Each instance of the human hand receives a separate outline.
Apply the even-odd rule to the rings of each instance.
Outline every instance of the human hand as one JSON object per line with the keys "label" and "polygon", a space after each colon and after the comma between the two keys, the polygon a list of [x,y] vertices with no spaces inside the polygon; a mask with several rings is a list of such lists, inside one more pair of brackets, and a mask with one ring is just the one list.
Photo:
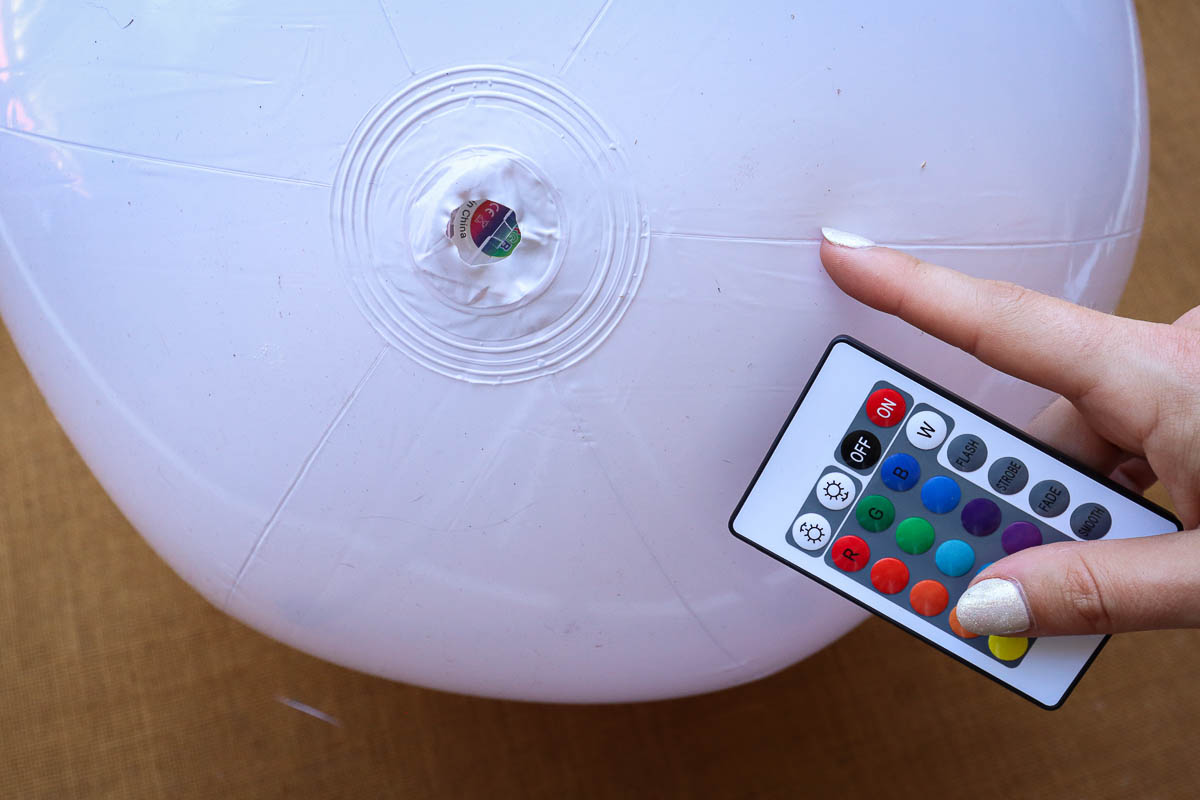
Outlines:
{"label": "human hand", "polygon": [[1059,543],[1029,549],[999,560],[977,575],[956,605],[961,626],[978,634],[1041,636],[1200,626],[1200,497],[1200,306],[1170,325],[1132,320],[1098,312],[1008,283],[978,279],[832,229],[825,229],[820,256],[831,278],[843,291],[869,306],[894,315],[1013,376],[1047,388],[1061,395],[1029,425],[1030,434],[1140,493],[1161,479],[1187,531],[1141,538]]}

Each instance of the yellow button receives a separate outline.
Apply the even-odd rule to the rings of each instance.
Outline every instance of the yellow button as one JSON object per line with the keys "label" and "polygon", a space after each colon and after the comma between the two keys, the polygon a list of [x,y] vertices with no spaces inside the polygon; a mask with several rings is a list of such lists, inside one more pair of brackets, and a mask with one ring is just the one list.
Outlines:
{"label": "yellow button", "polygon": [[1027,651],[1029,646],[1028,639],[1023,637],[1004,637],[993,635],[988,637],[988,647],[992,654],[997,658],[1003,661],[1013,661],[1022,657]]}

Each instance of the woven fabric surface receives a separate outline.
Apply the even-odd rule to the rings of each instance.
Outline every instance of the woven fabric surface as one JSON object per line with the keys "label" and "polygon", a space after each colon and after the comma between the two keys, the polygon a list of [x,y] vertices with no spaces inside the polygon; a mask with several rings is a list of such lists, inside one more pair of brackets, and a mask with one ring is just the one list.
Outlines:
{"label": "woven fabric surface", "polygon": [[[116,510],[63,435],[6,335],[0,337],[0,798],[410,798],[846,797],[1103,798],[1195,796],[1200,780],[1200,687],[1200,632],[1156,632],[1116,636],[1064,710],[1043,712],[880,621],[871,620],[828,649],[772,678],[710,696],[653,704],[601,707],[556,707],[462,698],[392,683],[329,665],[266,639],[214,610],[164,565]],[[1200,300],[1200,6],[1184,0],[1139,3],[1151,100],[1152,158],[1149,210],[1138,262],[1119,311],[1127,315],[1168,322]]]}

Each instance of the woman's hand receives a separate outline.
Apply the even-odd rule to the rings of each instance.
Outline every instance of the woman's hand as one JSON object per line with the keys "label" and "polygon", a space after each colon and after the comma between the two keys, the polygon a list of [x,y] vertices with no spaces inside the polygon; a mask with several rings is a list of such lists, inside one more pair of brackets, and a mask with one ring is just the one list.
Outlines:
{"label": "woman's hand", "polygon": [[[869,306],[897,316],[1013,376],[1045,387],[1062,395],[1029,425],[1031,434],[1138,492],[1160,479],[1187,529],[1200,526],[1200,306],[1169,325],[1126,319],[1091,310],[1011,284],[973,278],[842,232],[825,229],[821,258],[831,278],[842,290]],[[958,622],[973,633],[1038,636],[1200,626],[1200,537],[1195,529],[1143,538],[1053,544],[1026,550],[995,562],[976,577],[957,605]]]}

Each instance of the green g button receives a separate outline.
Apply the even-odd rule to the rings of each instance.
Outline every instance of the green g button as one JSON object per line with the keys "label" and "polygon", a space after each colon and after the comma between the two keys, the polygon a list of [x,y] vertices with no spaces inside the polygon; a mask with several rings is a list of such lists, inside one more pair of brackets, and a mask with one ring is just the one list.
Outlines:
{"label": "green g button", "polygon": [[880,495],[870,495],[863,498],[856,507],[855,516],[861,527],[870,532],[880,532],[888,528],[894,520],[895,514],[895,508],[891,501]]}

